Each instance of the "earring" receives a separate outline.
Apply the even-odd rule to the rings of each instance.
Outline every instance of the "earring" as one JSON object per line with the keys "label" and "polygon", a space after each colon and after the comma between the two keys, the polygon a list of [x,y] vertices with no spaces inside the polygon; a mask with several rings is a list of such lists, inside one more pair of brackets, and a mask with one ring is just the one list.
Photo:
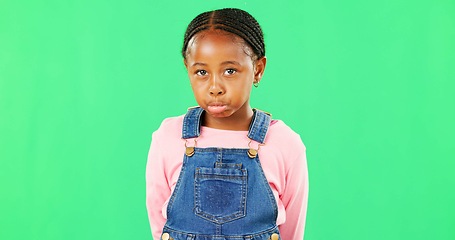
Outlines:
{"label": "earring", "polygon": [[256,82],[253,82],[253,85],[256,89],[259,85],[259,82],[258,81],[254,81]]}

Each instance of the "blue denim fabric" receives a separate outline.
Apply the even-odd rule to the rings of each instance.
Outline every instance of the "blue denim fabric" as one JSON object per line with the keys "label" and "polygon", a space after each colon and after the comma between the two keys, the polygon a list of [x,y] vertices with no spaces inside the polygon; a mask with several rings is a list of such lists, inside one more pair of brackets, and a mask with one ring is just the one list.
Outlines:
{"label": "blue denim fabric", "polygon": [[[173,240],[239,240],[243,239],[258,240],[267,240],[274,233],[279,233],[276,223],[278,212],[275,198],[264,174],[258,156],[251,158],[247,155],[248,148],[241,149],[209,148],[196,148],[193,156],[184,155],[182,169],[175,188],[168,203],[167,214],[167,221],[163,229],[163,234],[167,233]],[[248,137],[263,144],[271,119],[270,115],[258,110],[254,110],[254,116],[248,132]],[[190,109],[184,118],[182,135],[184,139],[199,137],[200,133],[200,123],[203,110],[199,107]]]}

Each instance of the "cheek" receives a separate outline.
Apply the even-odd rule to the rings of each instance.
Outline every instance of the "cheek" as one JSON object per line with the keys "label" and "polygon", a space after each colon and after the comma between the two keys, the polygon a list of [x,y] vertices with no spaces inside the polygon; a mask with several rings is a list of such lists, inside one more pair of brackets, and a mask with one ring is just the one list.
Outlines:
{"label": "cheek", "polygon": [[192,90],[194,94],[194,95],[199,96],[200,96],[206,92],[206,88],[204,84],[199,81],[192,81],[190,82]]}

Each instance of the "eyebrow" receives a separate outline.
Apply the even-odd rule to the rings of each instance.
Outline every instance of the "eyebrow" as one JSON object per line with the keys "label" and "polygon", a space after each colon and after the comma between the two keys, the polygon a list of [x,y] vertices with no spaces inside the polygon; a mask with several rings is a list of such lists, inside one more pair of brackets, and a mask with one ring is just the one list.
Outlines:
{"label": "eyebrow", "polygon": [[[235,61],[225,61],[220,64],[222,65],[227,65],[231,64],[236,65],[242,65],[239,62]],[[195,66],[206,66],[209,64],[198,62],[195,63],[191,65],[194,67]]]}
{"label": "eyebrow", "polygon": [[195,66],[207,66],[207,64],[198,62],[195,63],[191,65],[194,67]]}
{"label": "eyebrow", "polygon": [[237,65],[241,65],[239,62],[235,61],[225,61],[224,63],[223,61],[221,65],[226,65],[230,64]]}

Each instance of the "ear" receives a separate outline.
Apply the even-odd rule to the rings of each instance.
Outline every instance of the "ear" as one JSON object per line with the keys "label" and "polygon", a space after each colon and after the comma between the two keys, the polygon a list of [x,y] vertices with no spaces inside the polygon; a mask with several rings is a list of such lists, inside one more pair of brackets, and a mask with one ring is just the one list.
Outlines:
{"label": "ear", "polygon": [[183,62],[186,69],[187,69],[187,62],[185,58],[184,57]]}
{"label": "ear", "polygon": [[254,65],[255,69],[254,76],[254,82],[259,83],[262,78],[263,74],[265,70],[267,60],[265,56],[255,61]]}

